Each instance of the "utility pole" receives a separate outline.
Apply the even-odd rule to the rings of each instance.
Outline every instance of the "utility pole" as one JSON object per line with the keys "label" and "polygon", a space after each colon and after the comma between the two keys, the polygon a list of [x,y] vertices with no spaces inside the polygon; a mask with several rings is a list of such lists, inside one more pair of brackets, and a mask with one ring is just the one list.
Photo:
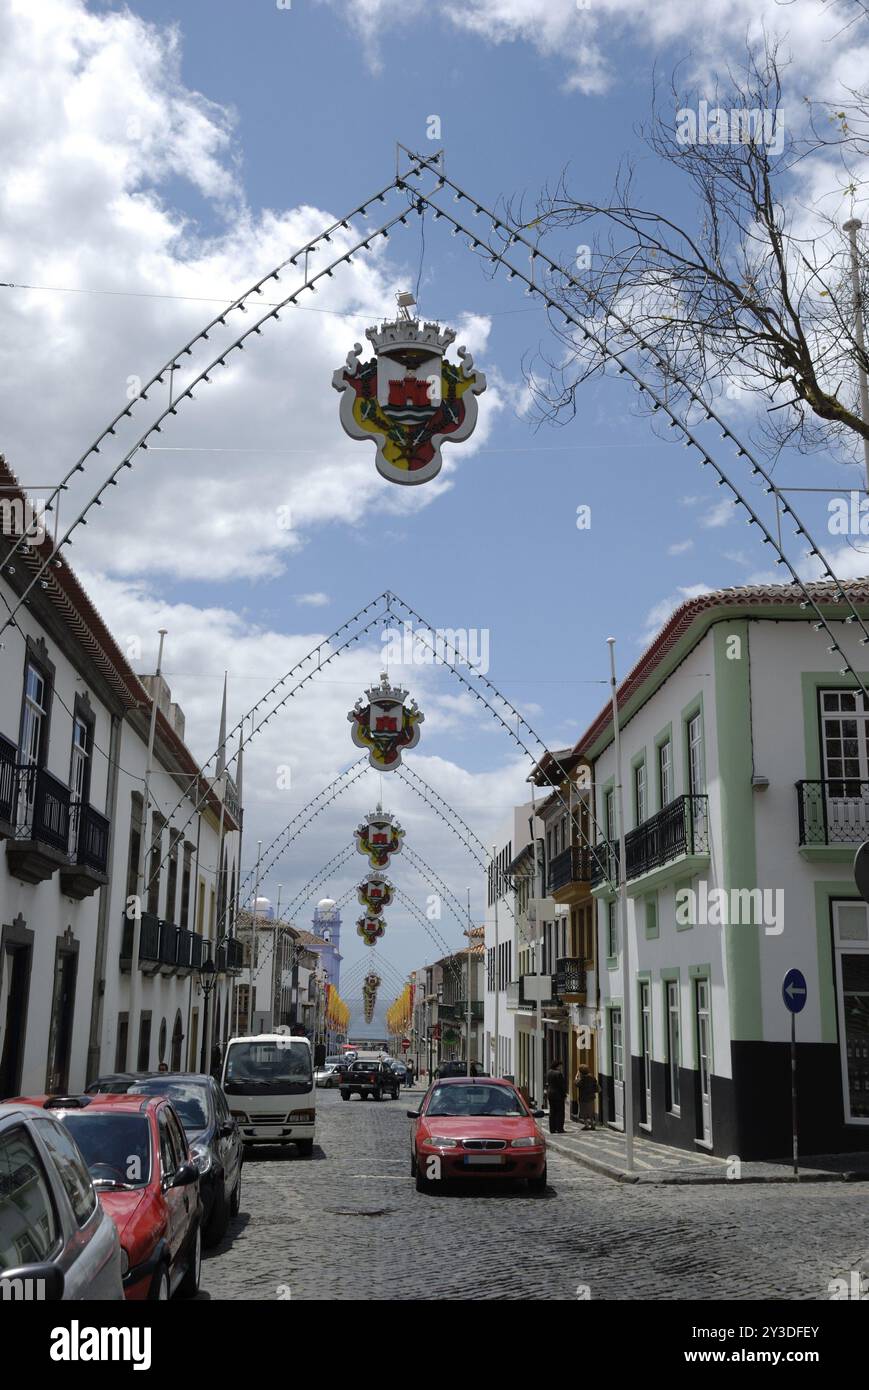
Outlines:
{"label": "utility pole", "polygon": [[257,858],[252,920],[251,948],[249,970],[248,1028],[248,1035],[253,1036],[254,990],[254,960],[258,935],[257,926],[257,903],[259,894],[260,874],[260,867],[262,843],[260,839],[257,843]]}
{"label": "utility pole", "polygon": [[467,1033],[466,1056],[466,1076],[471,1077],[471,1017],[472,1013],[471,994],[471,953],[473,941],[471,935],[471,927],[472,929],[470,902],[470,887],[466,889],[467,897],[467,911],[469,924],[468,933],[467,980]]}
{"label": "utility pole", "polygon": [[500,982],[498,928],[498,885],[495,871],[496,859],[496,850],[494,845],[492,850],[494,913],[494,957],[495,967],[494,974],[495,994],[494,1017],[494,1035],[495,1049],[493,1075],[500,1076],[499,1027],[499,1004]]}
{"label": "utility pole", "polygon": [[[128,1071],[138,1069],[138,1024],[140,989],[139,965],[146,851],[150,813],[150,787],[152,772],[159,688],[161,676],[163,648],[167,630],[160,628],[158,653],[152,698],[144,780],[142,821],[137,859],[135,915],[133,921],[133,936],[131,952],[131,969],[128,1030],[125,1066]],[[150,1062],[145,1059],[145,1070]]]}
{"label": "utility pole", "polygon": [[633,1087],[631,1037],[631,989],[629,937],[627,915],[627,886],[624,807],[619,719],[615,662],[615,637],[606,639],[610,649],[611,691],[614,734],[614,749],[616,765],[616,797],[619,853],[618,870],[620,912],[619,916],[622,939],[623,1002],[622,1010],[623,1032],[623,1079],[625,1150],[627,1172],[633,1172]]}
{"label": "utility pole", "polygon": [[[850,266],[855,318],[855,338],[860,356],[858,362],[858,374],[861,408],[861,415],[864,425],[869,425],[869,387],[863,363],[865,356],[865,341],[857,239],[857,232],[863,224],[858,218],[853,218],[843,224],[843,229],[849,234],[850,250]],[[866,472],[866,487],[869,492],[869,441],[864,436],[863,441],[864,460]]]}

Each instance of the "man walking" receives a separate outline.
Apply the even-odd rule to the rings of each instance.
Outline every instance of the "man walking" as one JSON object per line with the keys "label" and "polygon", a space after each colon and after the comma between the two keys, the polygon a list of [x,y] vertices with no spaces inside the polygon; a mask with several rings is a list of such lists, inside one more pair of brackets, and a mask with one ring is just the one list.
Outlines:
{"label": "man walking", "polygon": [[413,1084],[413,1062],[409,1057],[406,1061],[406,1085],[409,1089]]}
{"label": "man walking", "polygon": [[560,1060],[555,1060],[546,1076],[546,1093],[549,1106],[549,1129],[552,1134],[564,1133],[566,1086],[566,1081]]}

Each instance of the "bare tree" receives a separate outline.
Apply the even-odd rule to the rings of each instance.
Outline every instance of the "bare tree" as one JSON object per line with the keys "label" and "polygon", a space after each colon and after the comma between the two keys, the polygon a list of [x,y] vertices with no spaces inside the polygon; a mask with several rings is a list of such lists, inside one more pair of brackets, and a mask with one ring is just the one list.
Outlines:
{"label": "bare tree", "polygon": [[[541,195],[532,224],[519,206],[509,208],[511,225],[545,232],[579,228],[589,240],[578,247],[574,281],[555,271],[548,276],[547,293],[593,326],[606,351],[567,328],[556,329],[564,349],[527,374],[540,410],[554,419],[573,412],[578,385],[606,367],[608,354],[636,354],[647,378],[671,403],[684,402],[688,385],[705,398],[751,392],[767,401],[759,436],[773,454],[789,442],[807,453],[822,446],[850,462],[869,435],[859,407],[859,367],[869,371],[869,357],[858,341],[848,238],[841,225],[863,198],[869,148],[869,94],[847,92],[848,105],[803,100],[804,123],[798,137],[785,132],[782,109],[782,61],[775,45],[767,43],[760,54],[749,50],[741,73],[728,72],[709,100],[678,88],[678,71],[667,88],[666,110],[655,87],[651,123],[641,134],[653,155],[692,185],[697,210],[693,227],[682,226],[663,210],[639,206],[634,196],[635,170],[629,163],[618,171],[613,194],[606,203],[589,203],[571,193],[566,175]],[[869,258],[864,246],[858,253],[861,286],[869,286]],[[828,206],[806,201],[808,190],[825,185]]]}

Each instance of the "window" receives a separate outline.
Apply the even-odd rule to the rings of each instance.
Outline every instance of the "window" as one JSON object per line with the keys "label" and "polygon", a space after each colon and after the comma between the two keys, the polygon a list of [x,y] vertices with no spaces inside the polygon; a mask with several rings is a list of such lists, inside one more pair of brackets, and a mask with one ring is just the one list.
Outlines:
{"label": "window", "polygon": [[140,1022],[137,1067],[138,1071],[149,1071],[151,1032],[151,1015],[150,1010],[142,1013]]}
{"label": "window", "polygon": [[118,1014],[118,1022],[115,1058],[115,1070],[119,1072],[127,1070],[127,1054],[129,1023],[129,1013],[123,1012]]}
{"label": "window", "polygon": [[176,908],[179,846],[182,838],[178,832],[170,831],[170,851],[168,863],[167,884],[167,892],[165,910],[165,917],[168,922],[176,923]]}
{"label": "window", "polygon": [[24,703],[20,751],[22,763],[29,765],[40,765],[44,763],[49,696],[48,680],[36,665],[28,661],[25,672]]}
{"label": "window", "polygon": [[159,912],[160,880],[160,871],[162,855],[162,834],[165,823],[162,817],[154,811],[151,839],[151,846],[146,875],[146,887],[147,911],[156,916]]}
{"label": "window", "polygon": [[646,765],[644,760],[635,766],[634,773],[635,825],[639,826],[647,819],[646,779]]}
{"label": "window", "polygon": [[189,927],[190,894],[191,882],[191,866],[193,846],[185,843],[183,853],[183,862],[181,896],[181,900],[178,924],[185,929]]}
{"label": "window", "polygon": [[658,746],[659,797],[661,809],[669,804],[674,794],[673,777],[672,740],[668,738]]}
{"label": "window", "polygon": [[69,785],[74,806],[79,806],[86,803],[89,795],[91,742],[91,727],[81,718],[76,716],[73,721],[73,731]]}
{"label": "window", "polygon": [[645,935],[647,939],[653,938],[657,938],[659,934],[657,906],[657,895],[653,895],[645,899]]}
{"label": "window", "polygon": [[38,1263],[48,1259],[58,1241],[60,1229],[49,1182],[40,1157],[31,1137],[23,1126],[15,1126],[0,1135],[0,1270],[14,1268],[20,1265]]}
{"label": "window", "polygon": [[853,902],[834,903],[835,959],[841,1066],[846,1123],[869,1125],[869,918],[865,904]]}
{"label": "window", "polygon": [[680,1075],[681,1055],[679,981],[668,981],[667,986],[667,1031],[668,1053],[667,1057],[668,1109],[675,1114],[680,1114]]}
{"label": "window", "polygon": [[169,1179],[174,1175],[177,1165],[176,1152],[169,1129],[168,1118],[168,1112],[165,1107],[160,1110],[158,1118],[158,1125],[160,1154],[161,1176],[164,1180]]}
{"label": "window", "polygon": [[617,838],[615,810],[615,798],[614,789],[610,788],[605,794],[604,809],[605,807],[605,818],[606,836],[608,840],[612,841]]}
{"label": "window", "polygon": [[134,792],[131,796],[131,810],[130,833],[128,851],[127,878],[127,898],[135,896],[138,890],[137,880],[138,868],[138,860],[142,830],[142,812],[143,800],[141,794]]}
{"label": "window", "polygon": [[[167,1110],[166,1114],[169,1131],[176,1156],[176,1168],[188,1160],[188,1147],[184,1132],[178,1119],[172,1110]],[[205,1097],[197,1097],[201,1102]]]}
{"label": "window", "polygon": [[703,794],[705,790],[705,782],[703,757],[702,716],[698,713],[690,719],[687,726],[688,756],[689,792],[692,796]]}
{"label": "window", "polygon": [[609,958],[614,958],[618,956],[619,949],[618,932],[617,903],[615,901],[607,903],[607,953]]}
{"label": "window", "polygon": [[57,1172],[68,1198],[77,1224],[82,1227],[87,1223],[97,1206],[97,1197],[88,1171],[74,1142],[62,1125],[41,1116],[33,1122],[40,1138],[54,1161]]}

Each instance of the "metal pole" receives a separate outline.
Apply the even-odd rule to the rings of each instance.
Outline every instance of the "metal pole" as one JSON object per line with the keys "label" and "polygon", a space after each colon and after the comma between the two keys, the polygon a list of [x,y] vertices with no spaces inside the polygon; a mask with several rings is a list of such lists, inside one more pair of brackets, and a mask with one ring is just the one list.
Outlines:
{"label": "metal pole", "polygon": [[[849,234],[850,250],[850,270],[854,302],[855,324],[855,337],[859,353],[858,364],[858,377],[861,407],[861,414],[864,425],[869,425],[869,389],[866,372],[862,364],[866,354],[865,343],[857,238],[856,233],[863,223],[858,219],[854,218],[843,224],[843,229]],[[869,491],[869,440],[863,437],[863,446],[867,491]]]}
{"label": "metal pole", "polygon": [[[538,909],[535,915],[535,927],[537,934],[535,945],[536,1015],[534,1049],[534,1073],[535,1101],[538,1107],[542,1109],[544,1088],[543,1055],[542,1003],[540,994],[543,936],[543,925]],[[533,895],[539,902],[543,896],[542,872],[538,857],[537,840],[533,821],[536,817],[534,786],[532,781],[531,786],[532,814],[531,825],[532,872],[533,876]]]}
{"label": "metal pole", "polygon": [[[158,683],[161,676],[163,647],[167,630],[160,629],[158,653],[154,686],[152,698],[143,790],[143,807],[141,831],[137,857],[135,916],[133,922],[133,937],[131,955],[131,970],[129,1014],[125,1069],[134,1070],[132,1063],[134,1057],[138,1066],[138,1033],[137,1020],[140,991],[139,967],[142,903],[144,892],[145,859],[148,834],[150,803],[150,787],[155,739],[158,698]],[[146,1070],[149,1058],[145,1063]]]}
{"label": "metal pole", "polygon": [[624,1125],[626,1170],[633,1172],[633,1087],[631,1037],[631,988],[629,937],[627,915],[627,889],[624,804],[615,658],[615,637],[606,639],[610,649],[611,688],[616,768],[616,797],[618,824],[619,861],[618,865],[620,920],[622,938],[623,994],[622,1018],[623,1025]]}
{"label": "metal pole", "polygon": [[471,959],[472,939],[470,934],[471,928],[470,887],[466,889],[467,897],[467,911],[469,923],[468,934],[467,981],[467,1007],[466,1011],[467,1019],[466,1033],[467,1037],[466,1048],[466,1076],[471,1076],[471,1015],[472,1011],[471,1002]]}
{"label": "metal pole", "polygon": [[798,1136],[796,1070],[796,1042],[795,1027],[796,1015],[792,1011],[791,1016],[791,1090],[792,1132],[793,1168],[794,1175],[798,1177]]}
{"label": "metal pole", "polygon": [[499,1005],[500,981],[498,903],[498,885],[496,869],[496,850],[493,845],[492,855],[493,873],[494,907],[494,955],[495,969],[494,973],[495,995],[494,1022],[494,1064],[493,1075],[500,1076],[501,1072],[499,1041]]}
{"label": "metal pole", "polygon": [[257,902],[259,894],[260,868],[262,843],[260,839],[257,843],[257,858],[252,920],[251,946],[249,972],[248,1026],[247,1031],[249,1036],[253,1036],[254,968],[254,959],[256,951],[257,937]]}

